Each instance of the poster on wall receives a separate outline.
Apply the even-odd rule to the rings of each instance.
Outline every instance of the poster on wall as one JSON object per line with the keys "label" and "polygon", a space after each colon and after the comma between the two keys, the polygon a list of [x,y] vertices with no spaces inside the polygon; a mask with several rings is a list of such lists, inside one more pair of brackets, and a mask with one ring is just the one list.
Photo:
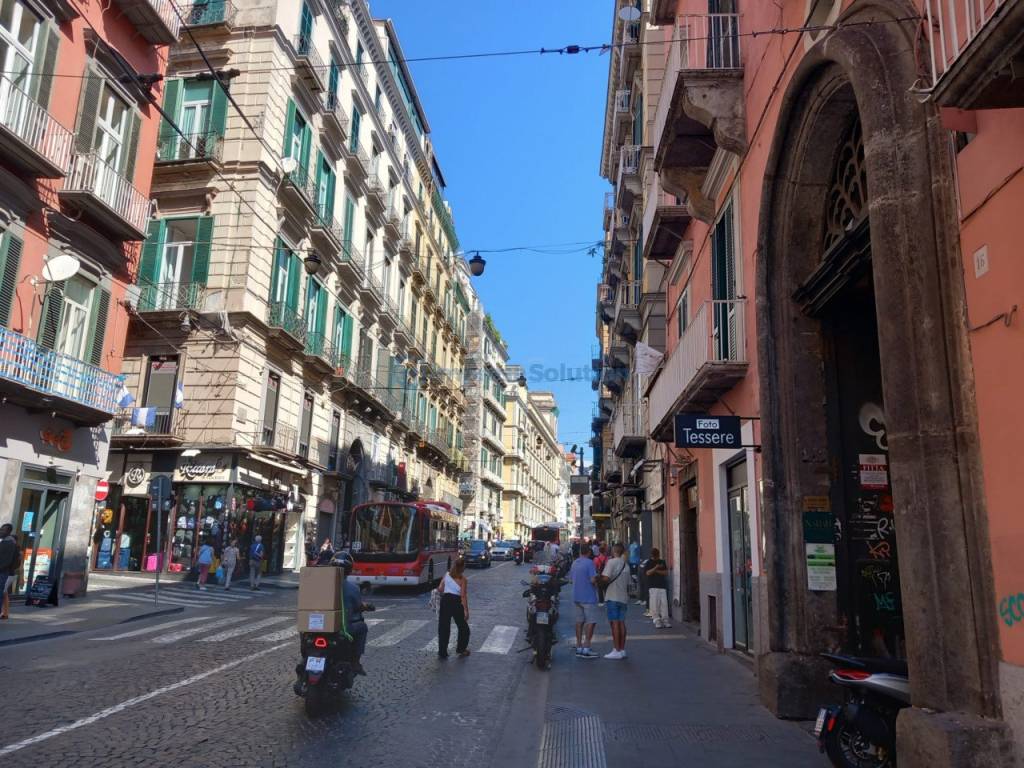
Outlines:
{"label": "poster on wall", "polygon": [[835,548],[834,544],[814,543],[805,543],[808,589],[812,591],[836,591],[837,587],[836,578],[836,569]]}
{"label": "poster on wall", "polygon": [[867,490],[886,490],[889,486],[887,467],[887,456],[883,454],[858,454],[860,488]]}

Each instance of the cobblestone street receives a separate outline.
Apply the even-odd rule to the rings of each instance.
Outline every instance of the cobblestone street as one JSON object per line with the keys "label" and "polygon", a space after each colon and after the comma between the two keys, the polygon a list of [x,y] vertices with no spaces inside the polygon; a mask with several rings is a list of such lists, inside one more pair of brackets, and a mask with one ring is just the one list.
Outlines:
{"label": "cobblestone street", "polygon": [[[437,660],[435,624],[424,594],[378,593],[365,663],[368,673],[332,712],[311,722],[291,690],[297,653],[294,631],[294,590],[265,590],[261,598],[205,608],[187,607],[180,613],[3,648],[0,662],[5,689],[20,694],[6,709],[0,759],[6,767],[74,765],[79,766],[301,766],[326,759],[365,766],[555,765],[554,759],[588,737],[606,765],[734,765],[757,754],[779,756],[768,765],[823,765],[809,736],[797,726],[775,720],[755,703],[750,675],[740,665],[676,631],[660,636],[639,625],[629,661],[580,662],[571,656],[569,625],[563,618],[553,671],[543,674],[530,665],[521,630],[523,611],[519,582],[525,570],[505,562],[471,574],[471,658]],[[672,667],[694,677],[689,682],[664,679],[660,672],[671,655],[684,657]],[[727,695],[716,684],[726,676],[730,679]]]}

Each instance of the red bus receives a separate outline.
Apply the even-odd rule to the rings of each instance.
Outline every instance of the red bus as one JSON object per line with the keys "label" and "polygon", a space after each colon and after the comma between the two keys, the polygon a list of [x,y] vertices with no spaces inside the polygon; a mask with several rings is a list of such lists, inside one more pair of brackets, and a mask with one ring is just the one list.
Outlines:
{"label": "red bus", "polygon": [[395,585],[417,586],[440,580],[458,556],[458,536],[460,517],[449,504],[437,501],[408,502],[390,501],[356,506],[351,512],[350,551],[355,565],[349,579],[364,587],[376,585]]}
{"label": "red bus", "polygon": [[555,524],[548,524],[535,527],[531,530],[531,541],[542,541],[546,543],[553,542],[561,546],[561,537],[563,530],[562,526]]}

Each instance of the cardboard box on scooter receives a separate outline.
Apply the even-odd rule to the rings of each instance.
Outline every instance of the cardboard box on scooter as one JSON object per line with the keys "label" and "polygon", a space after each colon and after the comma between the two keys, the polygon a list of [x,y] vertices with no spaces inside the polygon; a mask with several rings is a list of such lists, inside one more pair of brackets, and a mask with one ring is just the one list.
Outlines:
{"label": "cardboard box on scooter", "polygon": [[303,567],[300,572],[298,603],[298,611],[335,611],[340,609],[342,593],[342,568],[319,566],[317,567]]}
{"label": "cardboard box on scooter", "polygon": [[342,610],[324,611],[313,611],[299,610],[297,628],[300,633],[312,632],[333,634],[342,630]]}

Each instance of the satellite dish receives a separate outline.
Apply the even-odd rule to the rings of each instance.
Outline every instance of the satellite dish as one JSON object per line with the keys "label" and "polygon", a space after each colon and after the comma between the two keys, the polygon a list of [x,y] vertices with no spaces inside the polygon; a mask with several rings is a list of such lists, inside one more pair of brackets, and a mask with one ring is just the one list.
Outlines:
{"label": "satellite dish", "polygon": [[281,168],[284,174],[290,175],[292,173],[297,169],[298,165],[297,160],[292,157],[286,157],[281,160]]}
{"label": "satellite dish", "polygon": [[640,9],[632,5],[623,5],[618,12],[618,18],[625,22],[631,22],[639,20],[642,16]]}
{"label": "satellite dish", "polygon": [[47,260],[44,264],[42,270],[42,277],[48,282],[58,282],[66,280],[72,277],[79,272],[81,265],[79,259],[72,255],[67,253],[61,253]]}

